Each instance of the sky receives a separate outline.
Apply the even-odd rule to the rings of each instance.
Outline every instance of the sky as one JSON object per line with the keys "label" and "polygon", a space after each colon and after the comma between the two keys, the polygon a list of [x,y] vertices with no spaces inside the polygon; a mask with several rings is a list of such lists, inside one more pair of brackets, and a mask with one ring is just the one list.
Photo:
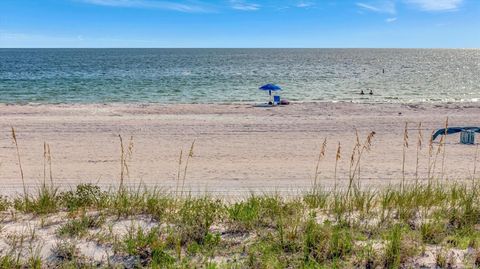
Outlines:
{"label": "sky", "polygon": [[0,48],[78,47],[87,48],[157,48],[193,48],[340,48],[480,48],[480,0],[203,0],[0,0]]}

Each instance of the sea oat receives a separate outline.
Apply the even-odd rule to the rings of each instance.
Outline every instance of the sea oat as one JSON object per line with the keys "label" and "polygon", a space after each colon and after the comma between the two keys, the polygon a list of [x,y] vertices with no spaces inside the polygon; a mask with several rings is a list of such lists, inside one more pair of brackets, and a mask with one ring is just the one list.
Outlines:
{"label": "sea oat", "polygon": [[194,152],[195,140],[193,140],[193,141],[190,148],[188,155],[186,159],[183,176],[182,181],[181,196],[182,198],[184,190],[185,184],[189,164],[189,160],[194,157]]}
{"label": "sea oat", "polygon": [[338,189],[337,188],[337,169],[338,163],[341,158],[341,144],[339,141],[338,144],[337,148],[335,161],[334,176],[334,190]]}
{"label": "sea oat", "polygon": [[12,126],[11,128],[11,133],[14,144],[15,144],[18,162],[21,177],[24,193],[24,199],[27,200],[27,192],[25,183],[24,178],[24,174],[21,162],[21,160],[18,143],[15,130]]}
{"label": "sea oat", "polygon": [[320,148],[319,154],[317,160],[317,161],[315,169],[314,179],[314,183],[313,185],[315,189],[317,186],[317,182],[319,174],[319,168],[321,160],[324,158],[327,144],[327,138],[325,138]]}
{"label": "sea oat", "polygon": [[446,141],[448,132],[449,120],[447,116],[445,123],[445,132],[444,137],[445,137],[442,144],[443,149],[442,164],[442,173],[441,177],[443,181],[445,175],[446,166],[445,168],[446,155]]}
{"label": "sea oat", "polygon": [[422,128],[422,123],[420,122],[418,126],[417,146],[416,151],[416,162],[415,173],[415,177],[416,183],[418,183],[419,173],[419,154],[422,148],[423,139]]}
{"label": "sea oat", "polygon": [[177,178],[176,190],[175,192],[176,196],[178,196],[178,192],[180,183],[180,179],[181,171],[182,161],[183,149],[180,150],[180,151],[178,163]]}
{"label": "sea oat", "polygon": [[408,122],[405,123],[405,124],[403,140],[403,146],[402,165],[402,191],[405,186],[405,168],[406,156],[406,152],[409,146],[408,138],[409,140],[408,131]]}
{"label": "sea oat", "polygon": [[478,145],[477,143],[474,157],[474,160],[473,174],[472,181],[474,185],[475,183],[476,174],[477,164],[477,159],[479,147],[479,143]]}

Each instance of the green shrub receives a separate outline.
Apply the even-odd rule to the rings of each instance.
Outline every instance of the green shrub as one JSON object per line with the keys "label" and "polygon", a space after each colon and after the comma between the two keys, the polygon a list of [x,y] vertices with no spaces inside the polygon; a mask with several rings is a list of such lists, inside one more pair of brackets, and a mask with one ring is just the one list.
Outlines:
{"label": "green shrub", "polygon": [[12,255],[1,255],[0,258],[0,268],[6,268],[4,269],[11,268],[21,268],[21,264],[18,263],[16,258]]}
{"label": "green shrub", "polygon": [[193,199],[188,199],[184,201],[178,213],[175,223],[182,243],[184,244],[188,242],[195,241],[200,244],[203,244],[205,238],[209,232],[211,225],[220,218],[223,211],[223,203],[219,200],[213,200],[207,197],[202,198]]}
{"label": "green shrub", "polygon": [[156,190],[152,193],[148,193],[146,196],[146,207],[144,213],[148,214],[157,220],[166,221],[171,217],[170,215],[175,207],[175,200],[170,197],[160,195]]}
{"label": "green shrub", "polygon": [[288,267],[283,255],[282,248],[279,244],[275,243],[276,241],[271,236],[267,236],[261,240],[257,241],[249,247],[248,252],[247,265],[251,268],[286,268]]}
{"label": "green shrub", "polygon": [[41,215],[58,212],[60,204],[60,201],[58,193],[58,189],[44,185],[42,185],[34,196],[18,197],[14,199],[14,208],[19,211],[27,213],[32,213]]}
{"label": "green shrub", "polygon": [[355,262],[356,268],[364,268],[368,269],[379,268],[381,264],[381,261],[379,260],[379,256],[377,252],[373,247],[371,243],[367,243],[367,244],[356,251],[356,260]]}
{"label": "green shrub", "polygon": [[329,223],[323,224],[324,225],[317,224],[313,218],[311,218],[306,225],[304,233],[304,259],[306,262],[313,261],[321,264],[328,261],[332,262],[333,261],[344,258],[352,253],[354,243],[352,233],[349,229],[339,226],[334,226]]}
{"label": "green shrub", "polygon": [[100,189],[100,187],[92,184],[79,184],[74,191],[69,191],[65,192],[60,195],[62,203],[68,211],[73,211],[81,208],[92,207],[94,206],[102,208],[107,202],[108,194]]}
{"label": "green shrub", "polygon": [[402,232],[402,228],[400,225],[396,224],[391,230],[388,236],[386,245],[385,250],[385,268],[399,268],[401,261],[401,254]]}
{"label": "green shrub", "polygon": [[69,221],[61,226],[59,228],[57,232],[59,236],[76,237],[82,237],[87,233],[88,229],[99,228],[104,222],[103,217],[99,216],[89,216],[84,215],[80,219],[76,219]]}
{"label": "green shrub", "polygon": [[303,200],[307,205],[310,209],[322,209],[326,207],[329,196],[328,194],[320,191],[314,191],[305,195],[304,194]]}
{"label": "green shrub", "polygon": [[84,259],[81,255],[79,250],[74,243],[70,241],[66,241],[62,240],[57,242],[56,244],[52,249],[53,257],[55,262],[56,268],[84,268]]}
{"label": "green shrub", "polygon": [[235,230],[246,231],[252,230],[258,223],[260,216],[260,205],[258,199],[254,197],[252,197],[245,201],[236,203],[231,206],[227,207],[228,219],[230,220],[232,228]]}
{"label": "green shrub", "polygon": [[423,242],[427,244],[438,244],[442,241],[445,236],[445,231],[444,224],[443,224],[438,221],[434,221],[436,222],[430,222],[422,223],[420,227],[420,231],[422,239]]}
{"label": "green shrub", "polygon": [[8,198],[1,195],[0,196],[0,212],[6,211],[6,210],[10,208],[11,204],[11,203]]}
{"label": "green shrub", "polygon": [[384,262],[385,268],[399,268],[403,264],[410,258],[418,254],[418,241],[420,241],[416,233],[409,231],[408,226],[404,227],[400,224],[395,224],[388,232],[386,236],[385,250],[384,257]]}
{"label": "green shrub", "polygon": [[128,255],[135,256],[140,266],[147,266],[150,268],[163,268],[171,266],[175,263],[175,258],[168,254],[166,244],[161,238],[160,231],[158,227],[153,228],[147,231],[140,227],[131,226],[123,241],[122,248]]}

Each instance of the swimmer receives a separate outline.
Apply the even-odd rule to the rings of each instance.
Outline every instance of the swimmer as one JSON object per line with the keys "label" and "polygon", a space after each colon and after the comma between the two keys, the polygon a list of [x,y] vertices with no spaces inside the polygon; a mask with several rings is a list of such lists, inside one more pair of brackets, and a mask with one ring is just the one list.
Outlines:
{"label": "swimmer", "polygon": [[360,95],[364,95],[365,94],[363,90],[361,90]]}
{"label": "swimmer", "polygon": [[369,92],[369,95],[373,95],[373,91],[371,89]]}

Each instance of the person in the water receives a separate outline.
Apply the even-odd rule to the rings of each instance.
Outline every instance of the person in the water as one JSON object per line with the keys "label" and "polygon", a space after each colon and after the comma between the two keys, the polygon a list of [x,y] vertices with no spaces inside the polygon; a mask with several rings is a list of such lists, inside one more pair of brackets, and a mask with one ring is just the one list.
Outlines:
{"label": "person in the water", "polygon": [[371,89],[369,92],[369,95],[373,95],[373,91]]}
{"label": "person in the water", "polygon": [[365,94],[363,90],[361,90],[360,95],[364,95]]}

